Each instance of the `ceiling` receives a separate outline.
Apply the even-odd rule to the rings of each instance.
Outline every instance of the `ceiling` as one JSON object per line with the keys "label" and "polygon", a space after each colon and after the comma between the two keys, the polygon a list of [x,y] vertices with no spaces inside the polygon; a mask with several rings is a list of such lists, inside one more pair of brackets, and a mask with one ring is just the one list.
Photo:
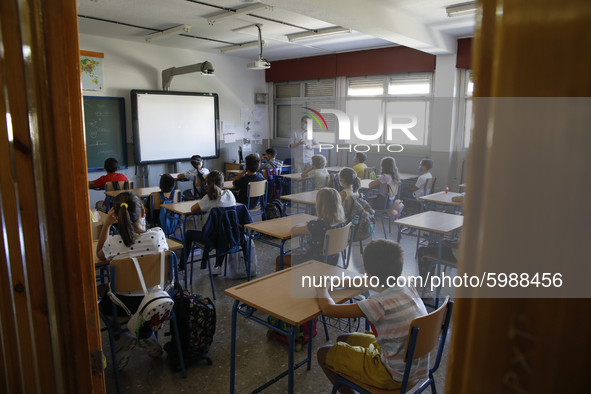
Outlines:
{"label": "ceiling", "polygon": [[[78,0],[79,33],[146,43],[145,35],[184,24],[191,25],[190,31],[181,35],[173,35],[147,44],[218,53],[222,47],[256,41],[258,32],[254,24],[262,24],[263,39],[269,44],[263,49],[263,57],[270,61],[374,48],[403,45],[433,54],[443,54],[456,53],[456,38],[474,35],[475,15],[448,18],[444,8],[463,2],[458,0],[265,0],[261,3],[235,0]],[[352,29],[351,33],[315,38],[289,43],[286,35],[336,26]],[[255,4],[269,5],[273,9],[265,9],[208,24],[207,18],[214,15],[250,6]],[[226,56],[254,59],[258,57],[258,47],[252,47],[226,53]]]}

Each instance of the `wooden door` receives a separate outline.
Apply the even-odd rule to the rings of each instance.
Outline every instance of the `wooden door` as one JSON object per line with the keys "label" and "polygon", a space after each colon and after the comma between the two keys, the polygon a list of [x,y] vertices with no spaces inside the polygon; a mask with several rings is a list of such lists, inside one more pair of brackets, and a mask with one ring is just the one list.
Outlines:
{"label": "wooden door", "polygon": [[[105,391],[103,373],[92,374],[91,354],[101,350],[92,250],[86,163],[82,124],[79,54],[76,2],[72,0],[1,0],[0,5],[0,109],[6,121],[0,121],[0,216],[2,227],[0,234],[0,311],[1,323],[0,346],[0,392],[15,393],[100,393]],[[102,366],[102,359],[98,356],[97,365]]]}
{"label": "wooden door", "polygon": [[[522,259],[531,259],[541,264],[552,263],[558,273],[565,264],[589,263],[583,236],[589,234],[589,183],[586,174],[591,165],[591,135],[590,130],[573,132],[563,112],[557,110],[552,125],[542,125],[537,129],[526,128],[516,133],[509,133],[501,127],[493,101],[475,99],[475,125],[469,154],[467,180],[468,188],[461,248],[461,271],[475,267],[480,272],[491,271],[501,259],[505,265],[519,267]],[[457,298],[454,312],[452,341],[445,393],[525,393],[590,392],[586,378],[591,350],[591,299]],[[480,0],[473,52],[475,97],[591,97],[591,3],[587,0]],[[515,203],[528,195],[527,204]],[[552,204],[557,211],[547,211]]]}

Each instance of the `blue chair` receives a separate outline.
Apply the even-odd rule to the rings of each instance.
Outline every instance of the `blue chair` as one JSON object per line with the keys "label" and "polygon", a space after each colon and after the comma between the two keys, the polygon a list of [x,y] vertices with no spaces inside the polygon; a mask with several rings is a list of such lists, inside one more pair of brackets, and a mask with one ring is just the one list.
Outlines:
{"label": "blue chair", "polygon": [[392,223],[391,222],[392,219],[387,213],[390,206],[390,200],[392,197],[399,198],[400,194],[401,186],[401,182],[389,182],[387,185],[387,191],[383,210],[380,212],[376,212],[380,216],[382,223],[384,234],[385,239],[387,239],[387,235],[385,227],[385,223],[384,219],[388,219],[389,225],[389,232],[391,232]]}
{"label": "blue chair", "polygon": [[[429,209],[429,204],[425,205],[422,201],[414,198],[402,197],[406,208],[404,216],[410,216],[417,213],[423,212],[427,209]],[[428,195],[433,193],[435,185],[437,179],[436,177],[432,177],[425,183],[424,188],[424,195]],[[414,205],[414,206],[419,208],[417,210],[413,210],[407,209]]]}
{"label": "blue chair", "polygon": [[[156,226],[159,222],[159,217],[155,216],[155,210],[160,210],[163,203],[168,202],[179,202],[181,195],[180,190],[173,189],[171,192],[167,193],[159,192],[155,192],[151,193],[149,197],[149,201],[150,213],[149,222],[151,226]],[[162,196],[164,196],[164,201],[162,200]]]}
{"label": "blue chair", "polygon": [[[111,191],[126,190],[133,189],[135,182],[127,180],[127,181],[106,182],[105,187],[105,192]],[[114,200],[114,197],[107,196],[105,200],[106,200],[105,207],[105,212],[97,206],[97,210],[102,211],[106,213],[109,211]]]}
{"label": "blue chair", "polygon": [[[111,291],[116,294],[117,292],[122,293],[136,291],[142,289],[135,266],[132,259],[113,260],[110,263],[110,281]],[[99,308],[100,316],[105,325],[105,328],[108,332],[111,351],[111,355],[117,389],[117,393],[121,393],[119,374],[117,363],[116,347],[115,336],[121,335],[128,331],[127,327],[120,328],[127,323],[130,317],[118,317],[117,310],[118,306],[113,302],[112,311],[108,314]],[[149,288],[160,284],[161,253],[137,258],[142,271],[146,287]],[[162,252],[166,254],[165,276],[164,280],[167,284],[173,277],[178,283],[178,275],[176,255],[172,251]],[[171,320],[171,329],[174,334],[176,344],[177,354],[182,355],[182,352],[176,317],[173,310],[166,320]],[[186,372],[183,357],[179,357],[182,377],[186,379]],[[172,298],[172,287],[169,292]]]}
{"label": "blue chair", "polygon": [[[267,199],[267,181],[266,180],[262,181],[257,181],[248,183],[247,199],[249,212],[251,216],[262,215],[266,220],[265,214],[265,210]],[[258,203],[253,207],[250,206],[251,202],[251,198],[258,198]],[[257,206],[261,209],[258,211],[256,210]]]}
{"label": "blue chair", "polygon": [[450,323],[453,307],[453,303],[448,296],[439,309],[427,315],[414,319],[410,326],[405,352],[404,360],[406,364],[403,381],[400,390],[388,390],[376,388],[346,376],[337,373],[330,367],[325,367],[331,370],[338,380],[333,387],[332,394],[336,394],[339,387],[346,386],[362,394],[384,394],[388,393],[395,394],[404,394],[418,384],[418,380],[409,381],[409,378],[413,360],[426,356],[438,345],[438,350],[434,366],[429,368],[428,379],[420,385],[414,393],[420,393],[430,386],[433,394],[437,393],[435,384],[434,373],[439,367]]}

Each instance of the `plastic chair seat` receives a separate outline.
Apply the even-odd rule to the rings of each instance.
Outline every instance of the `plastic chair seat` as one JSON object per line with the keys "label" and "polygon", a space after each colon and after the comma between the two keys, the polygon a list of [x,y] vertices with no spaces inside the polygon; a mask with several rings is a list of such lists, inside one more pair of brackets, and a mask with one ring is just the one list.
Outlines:
{"label": "plastic chair seat", "polygon": [[[427,254],[421,257],[424,258],[438,262],[439,260],[437,255],[431,254]],[[457,262],[451,261],[452,260],[447,260],[442,258],[441,261],[444,264],[451,266],[457,266]]]}

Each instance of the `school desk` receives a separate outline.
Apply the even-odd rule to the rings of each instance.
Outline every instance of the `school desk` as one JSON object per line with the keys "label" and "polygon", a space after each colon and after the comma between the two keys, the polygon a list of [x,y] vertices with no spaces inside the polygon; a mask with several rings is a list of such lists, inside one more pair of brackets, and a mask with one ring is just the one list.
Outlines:
{"label": "school desk", "polygon": [[[417,237],[417,247],[415,257],[418,253],[419,242],[421,238],[433,241],[438,242],[438,265],[438,276],[440,272],[442,260],[442,253],[443,241],[446,236],[456,239],[455,233],[463,226],[464,216],[433,211],[429,211],[394,221],[398,226],[398,235],[397,242],[400,243],[402,235]],[[440,289],[439,287],[435,299],[435,307],[437,310],[438,304],[438,297]],[[423,233],[427,231],[428,235]]]}
{"label": "school desk", "polygon": [[[308,358],[295,365],[295,332],[297,327],[308,322],[312,333],[313,319],[320,315],[321,311],[317,301],[315,288],[300,288],[308,297],[292,297],[292,279],[300,284],[302,275],[317,276],[340,276],[344,274],[351,275],[351,271],[345,270],[315,261],[310,261],[225,290],[225,294],[235,299],[232,310],[231,347],[230,394],[235,394],[237,319],[237,313],[247,318],[288,337],[288,370],[282,373],[252,392],[258,392],[271,385],[287,375],[288,379],[288,394],[294,394],[294,370],[307,363],[307,369],[311,370],[312,354],[312,337],[308,343]],[[265,320],[253,315],[258,310],[282,320],[292,325],[288,332],[270,324]],[[342,303],[360,294],[363,290],[358,289],[337,290],[331,293],[335,303]],[[248,357],[247,351],[243,356]]]}
{"label": "school desk", "polygon": [[232,180],[229,180],[224,182],[222,188],[225,189],[235,189],[235,187]]}
{"label": "school desk", "polygon": [[146,198],[150,196],[151,193],[156,192],[160,192],[160,187],[156,186],[158,187],[150,187],[140,188],[125,190],[118,190],[106,191],[103,193],[107,196],[111,197],[115,197],[119,194],[125,192],[131,192],[135,193],[138,197],[142,198]]}
{"label": "school desk", "polygon": [[315,216],[307,214],[299,214],[249,224],[244,227],[249,230],[249,238],[254,240],[253,235],[256,232],[276,238],[280,240],[280,244],[275,243],[267,240],[259,239],[257,241],[280,248],[280,268],[283,269],[284,265],[284,254],[290,251],[284,251],[284,246],[287,241],[292,238],[291,232],[291,228],[296,225],[316,219]]}
{"label": "school desk", "polygon": [[285,179],[287,179],[297,184],[296,185],[295,190],[299,192],[300,188],[301,185],[305,185],[305,188],[304,188],[307,192],[309,184],[310,185],[311,178],[302,178],[301,173],[295,173],[293,174],[284,174],[280,175]]}
{"label": "school desk", "polygon": [[329,172],[339,172],[343,169],[349,167],[333,166],[331,167],[325,167],[325,169]]}
{"label": "school desk", "polygon": [[467,184],[463,183],[458,185],[461,193],[462,192],[463,192],[466,187],[466,185]]}
{"label": "school desk", "polygon": [[[299,212],[299,206],[300,204],[304,205],[304,209],[307,213],[310,209],[310,207],[316,204],[316,197],[319,190],[310,191],[299,193],[282,196],[280,198],[284,200],[291,201],[292,203],[292,208],[296,207],[296,213]],[[284,206],[284,217],[286,208]]]}
{"label": "school desk", "polygon": [[420,197],[418,198],[421,202],[423,206],[426,203],[442,210],[450,209],[454,212],[460,213],[464,202],[453,202],[451,197],[462,196],[461,193],[450,192],[446,193],[443,191],[441,192],[435,193],[425,196]]}

